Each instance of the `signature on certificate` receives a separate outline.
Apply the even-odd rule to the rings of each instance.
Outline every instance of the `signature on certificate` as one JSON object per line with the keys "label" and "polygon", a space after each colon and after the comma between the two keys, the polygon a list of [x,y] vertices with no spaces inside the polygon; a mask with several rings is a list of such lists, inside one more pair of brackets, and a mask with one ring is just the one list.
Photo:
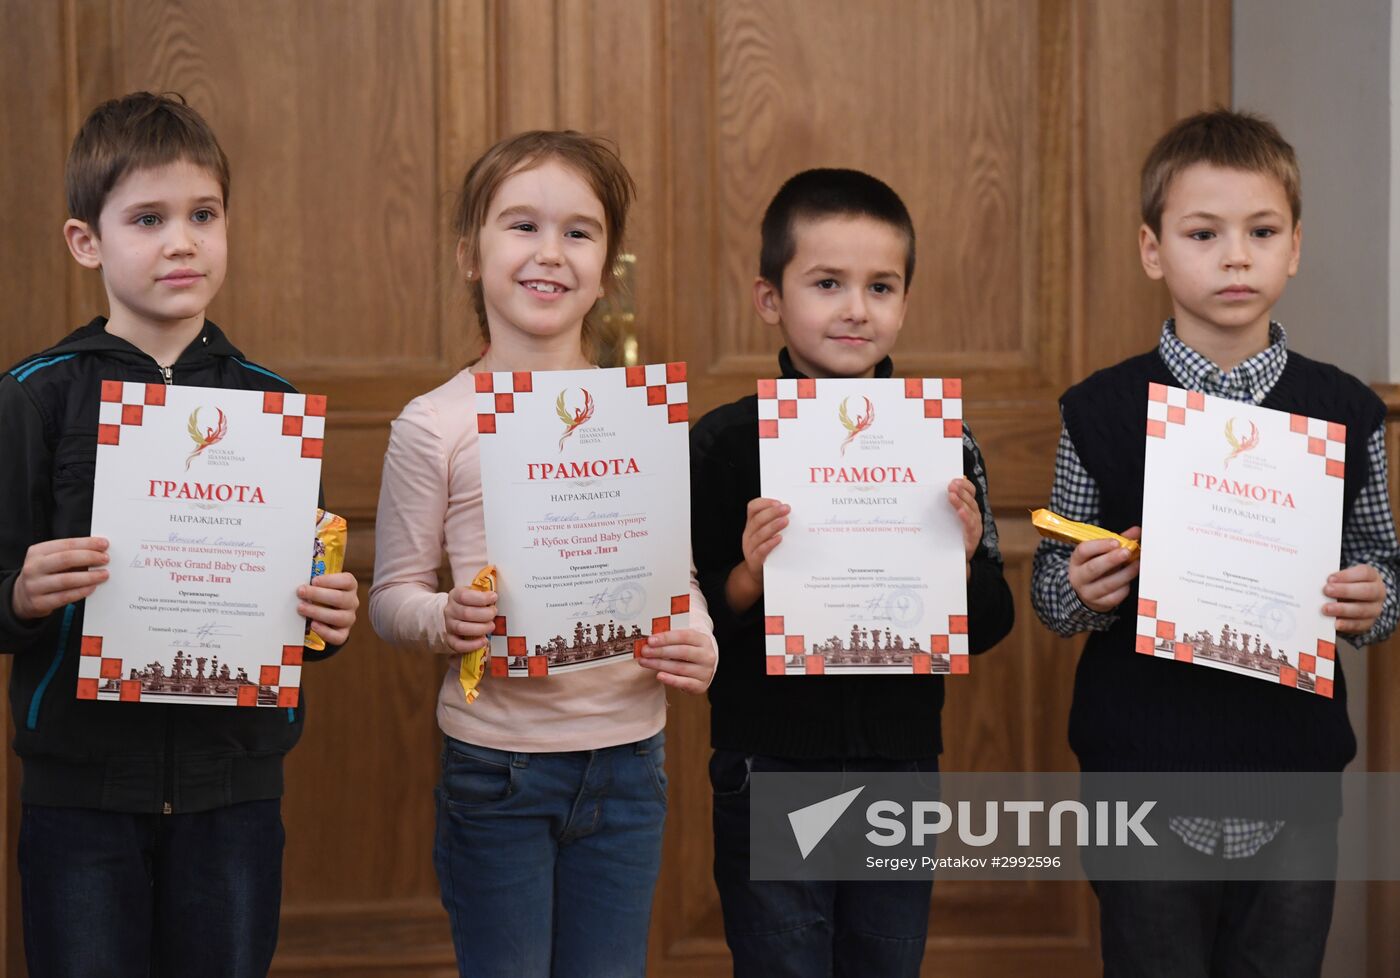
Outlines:
{"label": "signature on certificate", "polygon": [[227,624],[215,622],[205,624],[193,629],[174,630],[175,638],[169,643],[171,647],[198,648],[220,648],[226,643],[222,640],[241,638],[241,634]]}
{"label": "signature on certificate", "polygon": [[856,617],[878,621],[886,621],[896,625],[905,626],[911,625],[922,619],[924,612],[923,600],[915,590],[904,588],[891,591],[877,593],[866,599],[861,610]]}
{"label": "signature on certificate", "polygon": [[646,600],[646,590],[635,582],[628,581],[615,586],[597,591],[568,613],[572,615],[587,615],[591,616],[614,615],[621,617],[634,617],[642,611]]}

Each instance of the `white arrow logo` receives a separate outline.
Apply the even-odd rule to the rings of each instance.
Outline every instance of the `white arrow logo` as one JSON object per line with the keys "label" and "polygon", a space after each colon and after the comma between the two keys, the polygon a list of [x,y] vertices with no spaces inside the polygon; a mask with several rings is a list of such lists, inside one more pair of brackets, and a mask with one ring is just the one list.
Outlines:
{"label": "white arrow logo", "polygon": [[862,786],[788,813],[788,817],[803,859],[817,846],[865,787]]}

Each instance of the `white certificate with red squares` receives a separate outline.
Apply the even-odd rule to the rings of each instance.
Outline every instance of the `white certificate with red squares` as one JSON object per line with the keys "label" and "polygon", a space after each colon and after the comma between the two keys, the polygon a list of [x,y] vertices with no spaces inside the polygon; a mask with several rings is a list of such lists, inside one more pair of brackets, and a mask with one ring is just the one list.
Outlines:
{"label": "white certificate with red squares", "polygon": [[110,540],[110,578],[86,600],[76,694],[81,699],[236,706],[297,706],[306,623],[297,613],[296,587],[309,579],[315,531],[326,403],[324,396],[106,381],[102,383],[91,533]]}
{"label": "white certificate with red squares", "polygon": [[767,667],[769,675],[916,674],[968,673],[965,553],[961,525],[947,497],[949,482],[963,474],[962,384],[958,379],[778,379],[757,383],[762,495],[790,505],[789,526],[763,566]]}
{"label": "white certificate with red squares", "polygon": [[1325,578],[1339,566],[1346,434],[1343,425],[1152,383],[1148,398],[1137,652],[1223,670],[1332,697],[1336,622],[1322,613]]}
{"label": "white certificate with red squares", "polygon": [[481,475],[488,554],[498,571],[498,612],[489,663],[493,676],[541,677],[633,660],[648,635],[688,626],[691,564],[686,364],[667,363],[622,368],[475,374],[474,407],[479,435]]}

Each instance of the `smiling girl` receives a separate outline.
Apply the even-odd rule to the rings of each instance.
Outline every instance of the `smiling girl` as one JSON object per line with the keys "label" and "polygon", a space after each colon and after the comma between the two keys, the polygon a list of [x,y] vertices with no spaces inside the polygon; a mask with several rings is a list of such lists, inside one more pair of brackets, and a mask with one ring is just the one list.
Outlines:
{"label": "smiling girl", "polygon": [[[701,694],[713,675],[717,656],[702,596],[691,586],[691,620],[701,627],[654,634],[639,662],[531,679],[494,680],[470,706],[458,680],[459,655],[486,647],[496,613],[496,595],[465,586],[487,561],[472,373],[589,368],[590,313],[612,282],[634,185],[620,160],[604,142],[572,132],[528,132],[498,143],[468,170],[455,216],[456,258],[488,347],[482,358],[442,386],[412,401],[393,424],[380,494],[370,612],[376,631],[387,641],[448,656],[436,713],[444,738],[434,858],[462,975],[526,978],[563,974],[644,975],[647,934],[666,806],[663,740],[666,686]],[[437,573],[445,550],[456,587],[441,592]]]}

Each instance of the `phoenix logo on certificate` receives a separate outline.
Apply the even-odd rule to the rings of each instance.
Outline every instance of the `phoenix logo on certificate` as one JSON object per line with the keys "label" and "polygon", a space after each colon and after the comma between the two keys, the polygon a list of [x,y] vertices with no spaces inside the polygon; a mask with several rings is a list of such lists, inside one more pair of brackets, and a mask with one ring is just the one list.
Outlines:
{"label": "phoenix logo on certificate", "polygon": [[1220,669],[1332,697],[1335,656],[1335,620],[1322,614],[1322,585],[1340,554],[1346,431],[1342,425],[1153,383],[1149,389],[1137,635],[1137,652]]}
{"label": "phoenix logo on certificate", "polygon": [[314,543],[326,404],[324,396],[106,381],[102,382],[91,533],[109,538],[111,578],[86,600],[77,685],[77,698],[215,705],[294,707],[298,702],[306,623],[297,613],[296,587],[308,580]]}
{"label": "phoenix logo on certificate", "polygon": [[763,566],[767,669],[768,675],[941,674],[968,672],[965,555],[961,527],[946,495],[949,482],[963,474],[962,388],[959,379],[778,379],[758,382],[759,443],[762,493],[790,505],[789,526]]}
{"label": "phoenix logo on certificate", "polygon": [[650,634],[688,626],[690,582],[688,407],[684,362],[606,369],[475,374],[475,399],[488,552],[500,574],[498,616],[491,640],[491,674],[536,677],[631,660]]}

